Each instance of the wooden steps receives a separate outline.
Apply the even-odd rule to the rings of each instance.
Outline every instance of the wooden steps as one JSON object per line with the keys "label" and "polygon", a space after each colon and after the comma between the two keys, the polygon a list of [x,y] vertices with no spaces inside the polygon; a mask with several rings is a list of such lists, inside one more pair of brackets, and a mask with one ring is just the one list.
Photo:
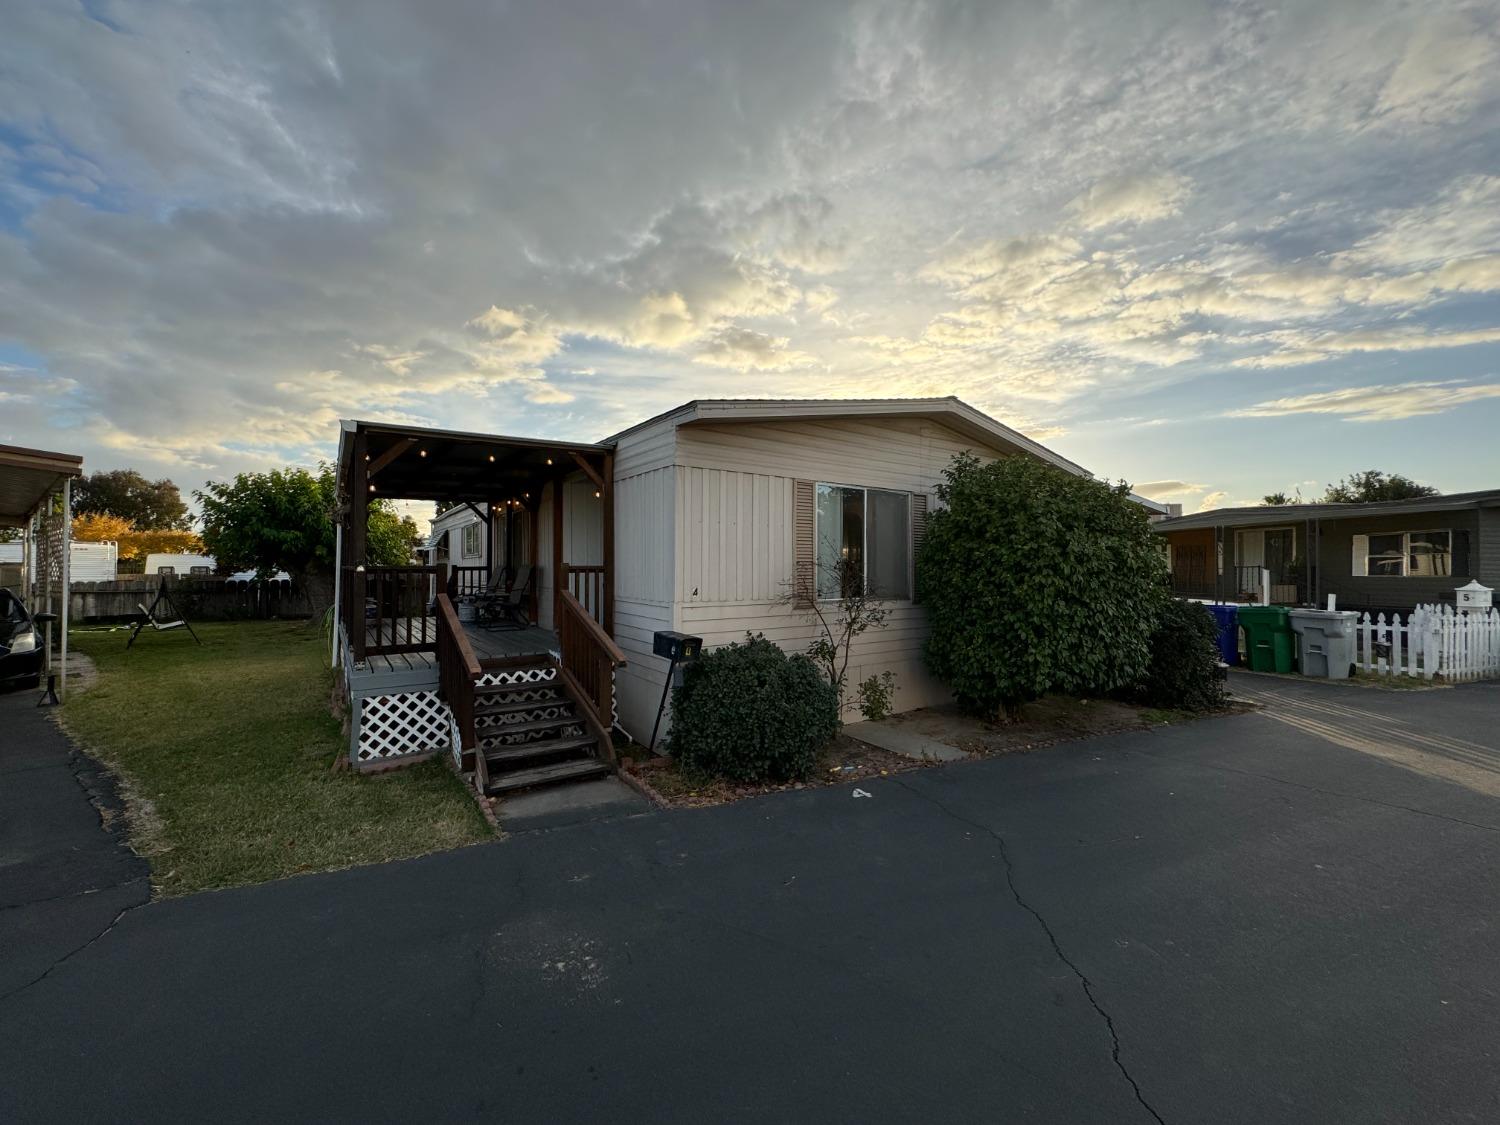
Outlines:
{"label": "wooden steps", "polygon": [[527,662],[509,662],[504,670],[518,677],[509,683],[476,685],[474,692],[476,752],[483,755],[488,777],[485,793],[492,796],[548,785],[587,780],[610,774],[613,769],[583,708],[562,676],[542,678],[543,671],[556,667],[547,655]]}
{"label": "wooden steps", "polygon": [[612,771],[610,765],[596,758],[583,758],[532,768],[512,771],[492,777],[486,792],[492,796],[547,785],[586,780],[609,775]]}

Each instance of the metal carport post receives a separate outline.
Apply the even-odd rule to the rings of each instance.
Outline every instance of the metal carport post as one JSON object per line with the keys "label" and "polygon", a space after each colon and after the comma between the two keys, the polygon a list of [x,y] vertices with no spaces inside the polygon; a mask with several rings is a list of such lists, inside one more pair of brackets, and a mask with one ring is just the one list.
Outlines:
{"label": "metal carport post", "polygon": [[[82,475],[82,456],[26,448],[0,445],[0,527],[22,528],[28,541],[25,548],[27,596],[32,596],[38,581],[42,582],[49,611],[53,595],[52,566],[50,546],[47,555],[46,573],[38,573],[42,568],[37,533],[46,534],[41,521],[57,496],[61,499],[60,557],[55,564],[61,603],[60,613],[61,633],[59,691],[65,697],[70,603],[71,486],[73,479]],[[28,605],[34,613],[37,606]]]}

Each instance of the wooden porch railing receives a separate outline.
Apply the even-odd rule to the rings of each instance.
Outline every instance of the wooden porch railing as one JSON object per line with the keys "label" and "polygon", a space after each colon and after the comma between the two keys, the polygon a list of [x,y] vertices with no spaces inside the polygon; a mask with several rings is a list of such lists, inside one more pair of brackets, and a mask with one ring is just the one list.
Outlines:
{"label": "wooden porch railing", "polygon": [[435,602],[435,622],[436,646],[439,670],[439,696],[448,704],[458,730],[461,754],[461,767],[475,769],[477,787],[482,794],[487,786],[487,768],[484,755],[476,752],[477,734],[475,719],[475,686],[482,669],[448,595],[444,592],[438,595]]}
{"label": "wooden porch railing", "polygon": [[562,590],[559,597],[561,611],[556,625],[561,653],[560,673],[569,683],[578,699],[588,711],[594,732],[600,739],[600,752],[613,757],[609,734],[613,725],[614,695],[613,671],[627,663],[625,656],[600,625],[569,590]]}
{"label": "wooden porch railing", "polygon": [[564,589],[575,598],[595,621],[602,624],[604,620],[606,567],[602,565],[584,565],[564,564]]}
{"label": "wooden porch railing", "polygon": [[429,566],[344,568],[342,615],[354,659],[358,661],[370,655],[431,651],[436,643],[436,635],[428,613],[429,602],[446,584],[445,566]]}
{"label": "wooden porch railing", "polygon": [[487,590],[489,578],[489,569],[483,566],[451,566],[449,572],[450,576],[446,587],[451,599],[475,595]]}

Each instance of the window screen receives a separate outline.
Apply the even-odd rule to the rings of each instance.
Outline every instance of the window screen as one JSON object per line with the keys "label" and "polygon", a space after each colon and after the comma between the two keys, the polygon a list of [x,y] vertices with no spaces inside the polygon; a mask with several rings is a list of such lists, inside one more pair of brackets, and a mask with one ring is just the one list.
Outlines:
{"label": "window screen", "polygon": [[1368,541],[1368,567],[1367,572],[1369,576],[1400,576],[1404,573],[1405,549],[1403,533],[1380,535],[1370,535]]}
{"label": "window screen", "polygon": [[1407,574],[1411,576],[1446,577],[1452,576],[1452,537],[1449,531],[1411,532],[1408,537],[1409,541]]}
{"label": "window screen", "polygon": [[862,584],[876,597],[894,599],[910,598],[910,496],[906,493],[823,484],[818,484],[816,496],[817,592],[819,599],[831,599],[856,593]]}
{"label": "window screen", "polygon": [[[850,587],[856,584],[864,574],[865,541],[864,494],[862,489],[820,484],[817,488],[817,590],[819,599],[834,599],[854,592]],[[848,580],[841,589],[841,577]]]}
{"label": "window screen", "polygon": [[908,494],[871,489],[866,492],[868,522],[866,579],[871,592],[878,598],[905,599],[910,596],[908,556],[910,507]]}

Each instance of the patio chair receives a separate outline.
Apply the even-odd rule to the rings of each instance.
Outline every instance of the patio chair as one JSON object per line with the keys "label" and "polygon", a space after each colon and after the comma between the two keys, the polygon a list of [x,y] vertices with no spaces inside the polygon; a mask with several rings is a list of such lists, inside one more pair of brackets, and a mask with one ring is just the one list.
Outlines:
{"label": "patio chair", "polygon": [[528,612],[528,603],[535,572],[532,566],[523,564],[516,569],[515,576],[508,589],[504,593],[485,597],[479,603],[479,624],[487,628],[528,628],[531,624]]}

